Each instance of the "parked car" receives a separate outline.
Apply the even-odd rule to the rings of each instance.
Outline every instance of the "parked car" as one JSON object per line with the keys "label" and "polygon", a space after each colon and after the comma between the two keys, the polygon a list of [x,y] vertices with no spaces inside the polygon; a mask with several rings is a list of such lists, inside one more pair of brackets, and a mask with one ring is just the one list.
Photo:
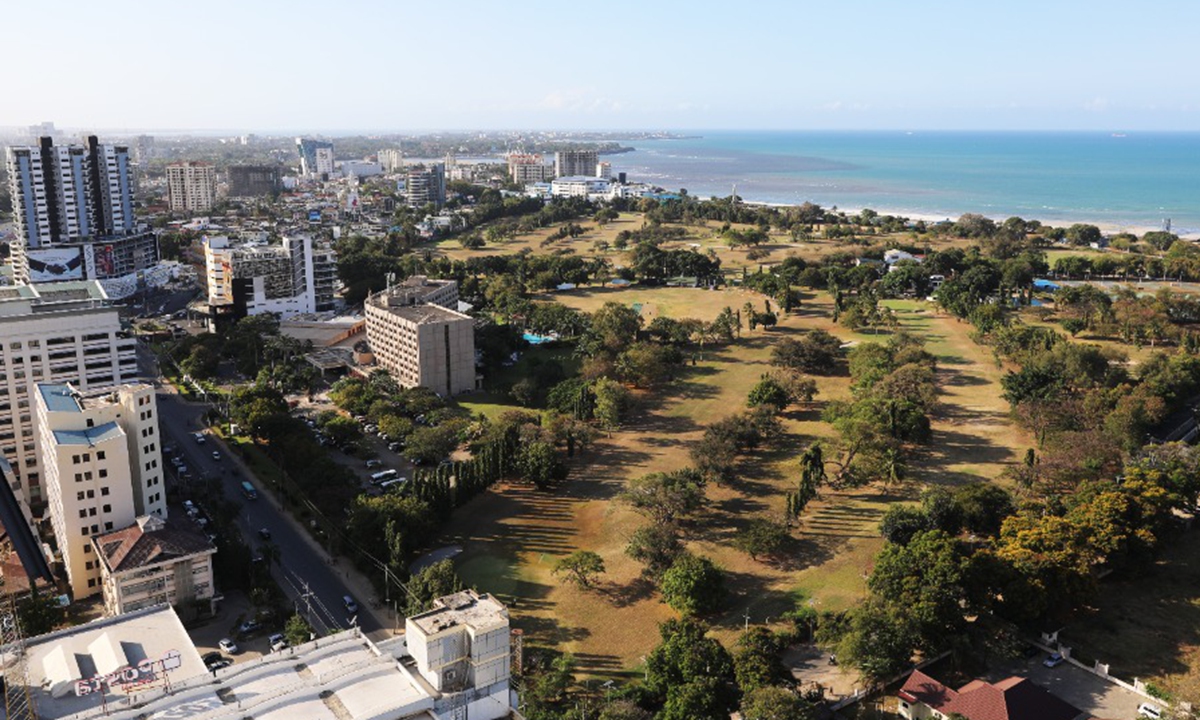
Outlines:
{"label": "parked car", "polygon": [[271,652],[278,652],[288,647],[288,643],[283,635],[278,633],[269,636],[268,641]]}
{"label": "parked car", "polygon": [[261,629],[261,623],[255,620],[249,620],[244,622],[239,626],[238,631],[241,634],[247,634],[255,632]]}
{"label": "parked car", "polygon": [[197,444],[203,444],[207,441],[203,433],[198,432],[193,434],[194,439]]}
{"label": "parked car", "polygon": [[222,460],[220,452],[216,451],[212,451],[212,456],[213,460],[218,461]]}
{"label": "parked car", "polygon": [[371,469],[379,467],[383,464],[381,460],[375,459],[370,459],[365,462],[365,468]]}
{"label": "parked car", "polygon": [[1056,652],[1047,657],[1043,662],[1044,667],[1054,668],[1066,661],[1064,657],[1061,653]]}
{"label": "parked car", "polygon": [[265,527],[259,529],[258,533],[260,537],[264,540],[271,540],[271,533],[269,529]]}
{"label": "parked car", "polygon": [[218,644],[219,648],[223,651],[230,654],[239,654],[239,648],[233,640],[229,638],[222,638]]}
{"label": "parked car", "polygon": [[1148,703],[1143,703],[1137,708],[1138,716],[1141,717],[1150,718],[1154,720],[1160,720],[1162,717],[1162,709],[1154,704]]}
{"label": "parked car", "polygon": [[358,610],[358,606],[355,600],[351,596],[347,595],[343,597],[343,601],[346,611],[351,615],[357,614]]}

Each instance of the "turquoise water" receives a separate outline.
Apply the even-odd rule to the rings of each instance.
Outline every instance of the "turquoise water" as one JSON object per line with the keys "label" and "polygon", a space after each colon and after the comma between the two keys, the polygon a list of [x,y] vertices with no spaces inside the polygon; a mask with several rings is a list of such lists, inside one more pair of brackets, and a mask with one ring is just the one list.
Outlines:
{"label": "turquoise water", "polygon": [[690,194],[728,196],[736,182],[738,195],[746,200],[776,203],[816,202],[824,207],[867,208],[913,216],[955,218],[968,211],[1003,219],[1013,215],[1056,223],[1087,221],[1118,227],[1156,227],[1169,217],[1176,232],[1200,232],[1200,133],[1087,133],[863,132],[708,132],[696,139],[637,141],[637,151],[610,157],[616,171],[627,172],[631,180],[654,183],[671,190],[686,188]]}
{"label": "turquoise water", "polygon": [[523,336],[524,340],[533,345],[537,345],[545,343],[552,342],[555,338],[547,336],[543,336],[527,332],[523,332]]}

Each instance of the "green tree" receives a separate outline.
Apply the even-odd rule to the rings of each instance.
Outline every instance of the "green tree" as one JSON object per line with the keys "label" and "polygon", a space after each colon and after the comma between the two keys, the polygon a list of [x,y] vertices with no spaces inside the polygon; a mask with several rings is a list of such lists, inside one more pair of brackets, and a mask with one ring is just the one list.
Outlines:
{"label": "green tree", "polygon": [[685,615],[704,615],[717,611],[724,605],[727,593],[722,572],[711,560],[686,553],[682,553],[663,575],[660,585],[660,589],[666,602],[673,608]]}
{"label": "green tree", "polygon": [[406,585],[407,589],[405,615],[410,616],[422,613],[431,608],[433,600],[455,593],[463,589],[463,583],[455,571],[452,560],[446,559],[427,566],[410,576]]}
{"label": "green tree", "polygon": [[749,692],[745,695],[740,708],[743,720],[815,720],[818,716],[813,706],[792,692],[779,687],[760,687]]}
{"label": "green tree", "polygon": [[445,425],[433,427],[419,427],[409,436],[405,450],[405,454],[411,459],[429,463],[437,463],[446,458],[459,444],[458,432],[455,428]]}
{"label": "green tree", "polygon": [[352,444],[360,440],[363,436],[360,426],[353,419],[342,416],[337,416],[322,426],[322,430],[335,446],[344,446]]}
{"label": "green tree", "polygon": [[740,635],[736,642],[733,657],[735,676],[739,687],[744,694],[760,688],[773,685],[782,680],[784,676],[784,669],[779,656],[783,649],[784,644],[780,638],[764,627],[756,626],[748,629]]}
{"label": "green tree", "polygon": [[613,700],[608,702],[600,712],[596,720],[652,720],[653,714],[629,700]]}
{"label": "green tree", "polygon": [[284,635],[289,645],[296,646],[309,642],[314,632],[313,629],[305,619],[298,614],[294,614],[286,621],[284,629]]}
{"label": "green tree", "polygon": [[661,700],[665,699],[669,689],[706,677],[715,679],[720,682],[711,694],[722,699],[722,704],[732,708],[736,698],[732,657],[718,641],[707,636],[707,627],[693,618],[667,620],[658,627],[662,641],[647,657],[645,671],[647,688]]}
{"label": "green tree", "polygon": [[600,555],[591,551],[580,550],[558,560],[553,571],[554,575],[565,575],[571,581],[583,588],[590,588],[597,576],[605,573],[605,564]]}
{"label": "green tree", "polygon": [[615,302],[609,301],[593,314],[585,345],[591,348],[592,353],[599,350],[606,350],[614,354],[618,353],[634,341],[643,321],[640,315],[630,307]]}
{"label": "green tree", "polygon": [[666,701],[661,712],[657,716],[657,720],[729,720],[729,709],[721,701],[719,693],[721,683],[718,679],[710,677],[699,677],[689,682],[668,688]]}
{"label": "green tree", "polygon": [[625,388],[615,381],[607,378],[599,378],[594,383],[592,389],[595,399],[594,416],[604,430],[614,430],[620,427],[621,422],[626,414],[630,400],[629,392]]}
{"label": "green tree", "polygon": [[52,631],[64,621],[64,611],[58,604],[56,598],[50,595],[33,593],[27,597],[22,598],[17,604],[17,615],[22,633],[27,637],[43,635]]}
{"label": "green tree", "polygon": [[626,554],[646,566],[646,572],[651,576],[657,578],[668,569],[682,551],[683,547],[673,526],[666,524],[655,523],[640,528],[633,533],[626,548]]}
{"label": "green tree", "polygon": [[813,330],[801,339],[784,338],[773,346],[771,361],[773,365],[816,375],[828,375],[834,372],[843,353],[840,340],[822,330]]}
{"label": "green tree", "polygon": [[663,526],[671,525],[699,509],[704,501],[703,491],[694,472],[684,470],[667,473],[653,473],[628,480],[624,490],[619,497],[636,511],[651,519],[656,525]]}
{"label": "green tree", "polygon": [[777,380],[765,374],[748,394],[747,404],[752,407],[763,405],[770,405],[782,411],[792,402],[788,392]]}
{"label": "green tree", "polygon": [[756,560],[761,556],[772,556],[778,554],[784,547],[789,537],[789,533],[784,525],[765,519],[753,519],[736,534],[733,543],[735,547],[750,555],[752,559]]}
{"label": "green tree", "polygon": [[565,469],[553,444],[545,441],[538,440],[523,444],[517,459],[517,468],[523,478],[531,482],[540,489],[545,489],[551,487],[555,481],[562,478],[565,474]]}

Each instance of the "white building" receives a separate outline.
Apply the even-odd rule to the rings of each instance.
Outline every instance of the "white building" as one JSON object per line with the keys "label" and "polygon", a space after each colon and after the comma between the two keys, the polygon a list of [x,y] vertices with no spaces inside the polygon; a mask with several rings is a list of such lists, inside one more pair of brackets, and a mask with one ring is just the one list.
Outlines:
{"label": "white building", "polygon": [[545,163],[542,154],[510,153],[507,157],[508,167],[510,178],[513,182],[523,186],[532,183],[550,181],[554,176],[554,167]]}
{"label": "white building", "polygon": [[414,166],[407,170],[405,181],[405,189],[406,201],[409,206],[419,208],[431,203],[440,208],[446,201],[446,190],[445,167],[440,163],[435,163],[427,166]]}
{"label": "white building", "polygon": [[435,281],[418,275],[368,298],[365,305],[367,339],[376,360],[403,387],[427,387],[446,397],[475,389],[474,319],[451,308],[457,306],[457,284],[453,281]]}
{"label": "white building", "polygon": [[46,500],[34,426],[35,385],[42,382],[69,383],[83,392],[133,381],[139,377],[136,355],[136,340],[122,330],[118,310],[110,304],[103,288],[95,280],[37,285],[23,285],[0,288],[0,452],[11,464],[19,497],[37,513]]}
{"label": "white building", "polygon": [[555,197],[590,197],[597,196],[605,198],[611,196],[612,183],[609,179],[589,176],[567,176],[554,179],[551,183],[551,195]]}
{"label": "white building", "polygon": [[328,247],[315,247],[310,236],[299,235],[284,238],[278,246],[255,242],[235,244],[225,237],[211,237],[205,239],[205,251],[208,303],[213,316],[232,319],[269,312],[285,317],[332,308],[336,278],[336,253]]}
{"label": "white building", "polygon": [[170,209],[175,212],[205,212],[211,209],[216,201],[217,181],[216,169],[211,163],[193,162],[183,162],[166,166],[166,171]]}
{"label": "white building", "polygon": [[396,173],[403,169],[404,166],[403,153],[400,149],[388,148],[379,151],[377,155],[379,163],[385,173]]}
{"label": "white building", "polygon": [[212,603],[215,593],[213,569],[213,557],[216,551],[209,539],[190,523],[174,524],[154,515],[139,516],[131,526],[91,538],[94,552],[99,561],[106,614],[110,616],[122,614],[161,604],[179,606],[198,601]]}
{"label": "white building", "polygon": [[381,163],[365,161],[345,161],[341,163],[342,175],[346,177],[370,177],[379,175],[384,172]]}
{"label": "white building", "polygon": [[40,456],[44,470],[48,512],[74,599],[82,599],[101,591],[101,561],[93,550],[92,537],[132,525],[139,515],[154,515],[165,519],[167,512],[155,392],[152,385],[139,384],[82,393],[69,384],[37,384],[36,409]]}
{"label": "white building", "polygon": [[[30,693],[42,720],[119,720],[189,718],[212,720],[498,720],[515,717],[516,695],[510,688],[508,612],[492,597],[468,591],[436,600],[434,610],[409,619],[407,634],[376,642],[353,629],[254,659],[240,658],[232,666],[209,673],[172,608],[159,606],[49,634],[28,641],[27,660]],[[444,678],[448,665],[465,670],[468,680]]]}

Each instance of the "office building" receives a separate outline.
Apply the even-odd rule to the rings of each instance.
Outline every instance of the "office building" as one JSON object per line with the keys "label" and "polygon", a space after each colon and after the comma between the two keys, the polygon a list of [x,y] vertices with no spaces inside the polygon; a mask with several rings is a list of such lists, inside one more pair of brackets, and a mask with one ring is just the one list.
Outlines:
{"label": "office building", "polygon": [[558,177],[551,182],[551,195],[557,197],[575,197],[608,196],[611,191],[611,180],[589,176]]}
{"label": "office building", "polygon": [[214,720],[493,720],[516,717],[517,696],[511,687],[511,629],[507,609],[490,595],[467,591],[434,600],[434,609],[406,620],[406,634],[375,641],[354,628],[255,658],[244,657],[228,667],[209,672],[175,612],[168,606],[157,606],[32,638],[26,643],[27,688],[42,720],[98,720],[102,718],[200,718]]}
{"label": "office building", "polygon": [[400,149],[390,148],[379,150],[378,157],[379,163],[385,173],[396,173],[402,170],[404,166],[403,153]]}
{"label": "office building", "polygon": [[334,172],[333,146],[331,142],[302,138],[295,138],[301,162],[301,174],[308,177],[318,177],[326,179]]}
{"label": "office building", "polygon": [[329,247],[315,246],[310,235],[285,236],[279,245],[254,242],[236,244],[224,237],[212,237],[205,240],[206,275],[210,316],[218,325],[246,316],[270,312],[286,318],[296,314],[332,309],[336,279],[336,253]]}
{"label": "office building", "polygon": [[344,177],[351,178],[373,177],[382,174],[384,171],[380,163],[367,161],[353,160],[342,162],[340,168],[341,173]]}
{"label": "office building", "polygon": [[0,453],[11,463],[17,496],[37,514],[46,502],[42,470],[37,450],[34,419],[34,386],[41,382],[68,383],[83,392],[138,380],[136,340],[122,330],[118,309],[111,305],[102,287],[95,280],[0,288]]}
{"label": "office building", "polygon": [[82,392],[69,384],[37,383],[35,395],[39,453],[44,471],[48,513],[57,543],[57,554],[66,570],[73,597],[77,600],[102,592],[101,563],[92,546],[93,537],[132,525],[138,516],[151,514],[165,519],[167,512],[155,391],[150,384],[133,384]]}
{"label": "office building", "polygon": [[568,150],[555,152],[555,176],[561,178],[575,176],[589,176],[594,177],[597,169],[598,161],[598,152],[594,150]]}
{"label": "office building", "polygon": [[427,387],[446,397],[476,389],[474,319],[450,308],[457,305],[457,284],[453,281],[438,281],[416,276],[369,297],[365,303],[367,340],[376,360],[403,387]]}
{"label": "office building", "polygon": [[545,163],[542,154],[526,154],[512,153],[507,156],[509,174],[512,182],[523,186],[528,184],[548,181],[554,177],[553,167]]}
{"label": "office building", "polygon": [[168,165],[166,169],[170,210],[174,212],[205,212],[211,209],[216,200],[216,168],[209,163],[195,162],[184,162]]}
{"label": "office building", "polygon": [[149,271],[157,268],[159,257],[157,238],[148,228],[138,228],[133,214],[132,179],[128,150],[125,146],[100,144],[94,135],[84,145],[55,146],[52,139],[44,136],[37,147],[8,147],[6,156],[17,236],[12,248],[14,278],[17,283],[50,282],[90,279],[105,281],[106,291],[113,297],[123,297],[132,282],[133,290],[162,280]]}
{"label": "office building", "polygon": [[276,166],[260,166],[244,165],[228,167],[229,197],[262,197],[275,195],[281,191],[281,169]]}
{"label": "office building", "polygon": [[208,602],[210,612],[215,594],[213,570],[213,557],[216,551],[211,541],[190,521],[175,523],[153,515],[138,516],[134,523],[124,528],[92,538],[93,554],[99,559],[101,582],[106,616],[119,615],[162,604],[185,608],[196,602]]}
{"label": "office building", "polygon": [[416,166],[409,168],[406,174],[406,180],[405,191],[407,204],[411,207],[420,208],[432,203],[439,208],[445,203],[446,195],[446,185],[444,164],[435,163],[427,166]]}

